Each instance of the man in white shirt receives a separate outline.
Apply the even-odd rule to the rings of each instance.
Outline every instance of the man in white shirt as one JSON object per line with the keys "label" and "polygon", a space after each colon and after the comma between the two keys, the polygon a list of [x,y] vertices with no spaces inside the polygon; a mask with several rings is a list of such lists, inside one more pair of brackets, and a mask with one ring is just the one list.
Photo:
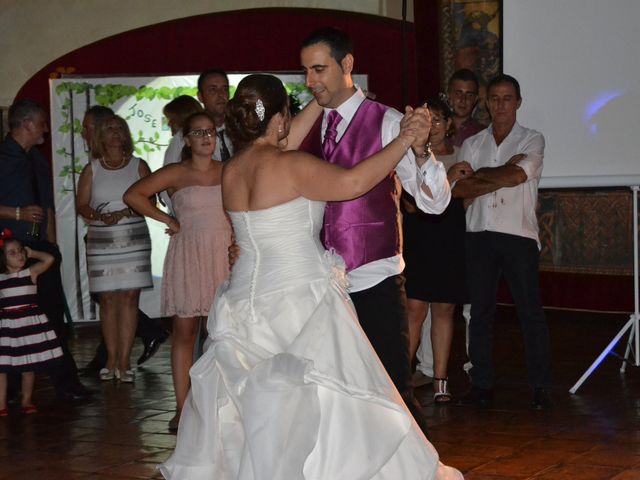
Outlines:
{"label": "man in white shirt", "polygon": [[231,142],[225,131],[225,109],[229,99],[229,82],[227,74],[224,70],[217,68],[212,68],[201,73],[197,81],[198,91],[198,98],[203,104],[204,108],[212,117],[215,123],[217,136],[215,149],[213,154],[213,158],[223,162],[229,159],[233,154],[233,147]]}
{"label": "man in white shirt", "polygon": [[494,316],[499,277],[504,275],[512,295],[524,336],[529,383],[533,391],[532,409],[546,409],[551,407],[547,389],[551,380],[551,358],[549,332],[540,301],[538,284],[539,244],[536,211],[538,185],[543,167],[544,137],[539,132],[521,126],[515,118],[521,103],[520,86],[515,78],[507,75],[499,75],[488,84],[488,106],[492,121],[489,128],[465,140],[460,157],[469,164],[467,178],[457,181],[452,194],[472,201],[466,213],[467,228],[466,241],[467,271],[471,300],[471,314],[469,352],[472,367],[470,371],[472,388],[458,401],[459,405],[484,406],[492,402],[495,377],[492,361]]}
{"label": "man in white shirt", "polygon": [[[388,177],[362,197],[346,202],[328,202],[325,213],[323,239],[326,248],[332,248],[345,259],[351,296],[363,329],[390,376],[421,428],[426,431],[425,422],[411,387],[410,361],[408,357],[408,330],[400,234],[397,179],[405,190],[415,197],[417,207],[428,213],[442,213],[451,198],[444,166],[432,156],[426,147],[431,122],[426,122],[423,133],[413,146],[416,156],[410,150]],[[362,91],[354,85],[351,75],[354,60],[351,42],[344,32],[326,27],[313,33],[302,43],[301,60],[307,84],[319,104],[325,108],[325,113],[312,129],[301,148],[338,165],[351,167],[382,148],[397,136],[402,115],[397,111],[366,99]]]}

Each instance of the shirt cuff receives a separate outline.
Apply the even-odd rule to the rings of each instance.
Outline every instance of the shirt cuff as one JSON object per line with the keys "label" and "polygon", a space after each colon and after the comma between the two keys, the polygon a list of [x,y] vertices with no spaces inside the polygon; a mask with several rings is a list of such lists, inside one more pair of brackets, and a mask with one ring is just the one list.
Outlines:
{"label": "shirt cuff", "polygon": [[[432,155],[417,171],[417,182],[420,194],[416,199],[418,207],[427,213],[433,213],[438,214],[443,212],[449,203],[451,196],[451,192],[447,177],[446,170],[442,162],[436,161]],[[428,187],[433,197],[429,198],[427,194],[421,189],[423,183]]]}

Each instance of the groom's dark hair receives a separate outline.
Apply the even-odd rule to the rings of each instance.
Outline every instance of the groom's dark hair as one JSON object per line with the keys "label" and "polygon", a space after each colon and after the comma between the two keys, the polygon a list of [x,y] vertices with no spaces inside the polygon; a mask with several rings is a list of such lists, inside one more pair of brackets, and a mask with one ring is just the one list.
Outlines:
{"label": "groom's dark hair", "polygon": [[302,42],[301,49],[320,43],[324,43],[329,47],[332,58],[333,57],[339,65],[347,54],[353,54],[353,45],[351,40],[346,33],[338,29],[331,27],[326,27],[314,31]]}

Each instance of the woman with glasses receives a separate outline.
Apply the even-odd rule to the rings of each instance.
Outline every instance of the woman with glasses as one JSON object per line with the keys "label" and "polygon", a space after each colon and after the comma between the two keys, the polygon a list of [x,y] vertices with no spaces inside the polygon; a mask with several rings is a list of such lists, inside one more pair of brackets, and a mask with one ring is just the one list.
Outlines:
{"label": "woman with glasses", "polygon": [[106,381],[117,380],[130,383],[135,380],[135,373],[130,364],[130,358],[138,317],[138,302],[141,289],[153,287],[151,272],[151,241],[145,219],[126,205],[121,196],[133,183],[150,174],[150,170],[146,162],[133,156],[133,141],[126,121],[116,114],[104,119],[98,126],[91,139],[91,159],[82,172],[79,180],[77,198],[77,211],[88,224],[86,249],[90,292],[98,295],[102,330],[107,350],[107,363],[99,372],[100,379]]}
{"label": "woman with glasses", "polygon": [[[407,304],[409,319],[409,343],[411,359],[415,355],[420,341],[422,327],[427,313],[431,313],[431,336],[434,366],[434,399],[437,404],[449,403],[452,399],[448,386],[447,370],[453,334],[453,319],[456,304],[467,302],[464,247],[465,217],[462,199],[452,199],[446,210],[440,215],[425,214],[416,208],[411,197],[403,195],[403,231]],[[448,171],[448,181],[452,183],[472,171],[466,162],[458,163],[459,148],[451,145],[447,140],[454,132],[452,113],[447,103],[439,99],[428,100],[432,121],[429,139],[430,147],[438,160],[443,162]]]}
{"label": "woman with glasses", "polygon": [[[167,123],[171,131],[172,138],[165,152],[163,166],[173,163],[179,163],[182,159],[182,150],[185,145],[183,131],[184,123],[187,118],[196,113],[203,111],[203,107],[195,98],[188,95],[181,95],[172,100],[163,107],[163,113],[167,120]],[[172,207],[170,198],[167,192],[162,192],[158,195],[172,216],[174,214]]]}
{"label": "woman with glasses", "polygon": [[[228,277],[228,248],[231,242],[231,229],[222,206],[221,185],[222,163],[211,159],[216,143],[215,124],[207,112],[200,112],[187,117],[183,127],[184,145],[181,162],[167,165],[133,185],[124,195],[124,200],[130,207],[144,215],[166,224],[166,231],[171,237],[164,264],[162,291],[162,315],[173,317],[172,368],[176,400],[176,414],[169,424],[171,430],[177,429],[180,416],[190,384],[189,371],[193,362],[194,347],[200,322],[207,317],[218,285]],[[148,198],[165,190],[170,194],[175,217],[168,214],[148,202]]]}

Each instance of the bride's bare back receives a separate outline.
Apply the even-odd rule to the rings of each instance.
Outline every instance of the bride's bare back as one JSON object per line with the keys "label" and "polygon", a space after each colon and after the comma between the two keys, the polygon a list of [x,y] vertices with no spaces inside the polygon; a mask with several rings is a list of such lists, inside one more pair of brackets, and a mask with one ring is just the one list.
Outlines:
{"label": "bride's bare back", "polygon": [[[393,170],[416,138],[416,131],[424,124],[423,113],[409,112],[402,123],[399,136],[379,152],[348,170],[327,162],[307,153],[293,150],[299,146],[321,111],[317,104],[299,114],[292,122],[289,113],[286,93],[279,80],[267,75],[251,75],[241,81],[234,97],[227,106],[226,124],[238,153],[224,166],[222,178],[223,205],[227,211],[251,211],[265,209],[288,202],[301,196],[311,200],[332,201],[348,200],[362,195],[371,189]],[[288,143],[288,150],[283,150],[280,145]]]}

